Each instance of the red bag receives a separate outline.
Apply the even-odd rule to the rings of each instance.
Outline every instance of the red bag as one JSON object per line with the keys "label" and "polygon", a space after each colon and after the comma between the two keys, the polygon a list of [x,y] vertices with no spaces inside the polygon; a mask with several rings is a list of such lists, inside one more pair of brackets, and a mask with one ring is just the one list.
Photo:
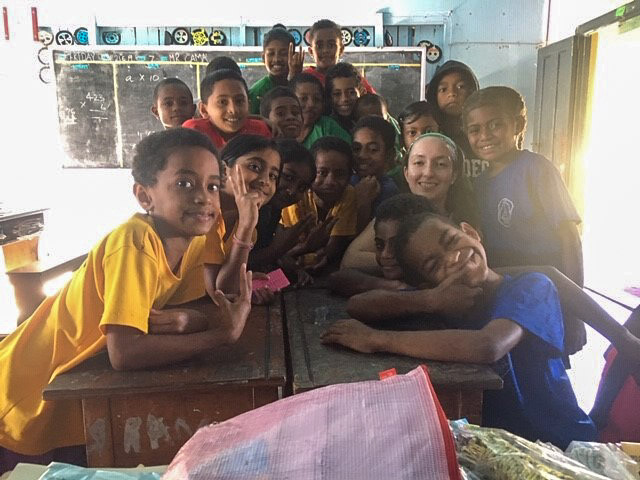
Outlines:
{"label": "red bag", "polygon": [[329,386],[286,398],[218,424],[202,428],[181,448],[164,475],[163,479],[254,479],[261,478],[330,479],[409,479],[460,480],[453,439],[445,416],[430,383],[426,368],[421,366],[405,375],[392,376],[381,381],[370,381]]}

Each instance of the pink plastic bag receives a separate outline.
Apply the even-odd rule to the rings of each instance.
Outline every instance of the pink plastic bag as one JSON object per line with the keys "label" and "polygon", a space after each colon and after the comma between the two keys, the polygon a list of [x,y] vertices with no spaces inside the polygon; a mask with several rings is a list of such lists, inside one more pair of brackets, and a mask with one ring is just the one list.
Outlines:
{"label": "pink plastic bag", "polygon": [[201,428],[179,451],[164,476],[164,480],[205,479],[411,479],[460,480],[453,439],[446,418],[434,393],[425,367],[419,367],[404,375],[393,376],[384,380],[334,385],[295,395],[238,416],[219,424]]}

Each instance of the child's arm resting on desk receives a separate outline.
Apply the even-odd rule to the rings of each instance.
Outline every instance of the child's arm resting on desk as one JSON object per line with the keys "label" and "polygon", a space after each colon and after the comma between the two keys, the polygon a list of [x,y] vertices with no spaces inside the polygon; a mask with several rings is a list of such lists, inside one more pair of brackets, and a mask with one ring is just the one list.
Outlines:
{"label": "child's arm resting on desk", "polygon": [[397,290],[409,287],[408,285],[399,280],[389,280],[381,276],[372,275],[355,269],[342,269],[330,274],[330,279],[329,286],[332,292],[348,297],[375,289],[390,290]]}
{"label": "child's arm resting on desk", "polygon": [[341,320],[332,325],[322,336],[322,343],[336,343],[364,353],[387,352],[432,360],[457,362],[490,364],[503,357],[522,340],[525,330],[513,321],[507,319],[499,318],[491,321],[480,330],[397,331],[377,330],[369,327],[353,319]]}
{"label": "child's arm resting on desk", "polygon": [[433,289],[421,289],[409,291],[397,291],[386,289],[375,289],[352,296],[347,303],[347,311],[352,317],[369,322],[378,322],[405,315],[432,313],[440,314],[449,317],[456,318],[466,313],[482,292],[482,288],[471,288],[457,282],[465,271],[460,271],[453,275]]}
{"label": "child's arm resting on desk", "polygon": [[241,335],[251,307],[251,272],[246,272],[246,265],[242,264],[240,274],[241,279],[240,294],[233,300],[228,300],[220,290],[214,291],[213,300],[218,308],[211,307],[211,313],[216,319],[211,319],[209,329],[195,333],[177,334],[146,334],[135,328],[122,325],[105,325],[109,358],[113,368],[117,370],[129,370],[160,366],[183,360],[222,345],[234,343]]}

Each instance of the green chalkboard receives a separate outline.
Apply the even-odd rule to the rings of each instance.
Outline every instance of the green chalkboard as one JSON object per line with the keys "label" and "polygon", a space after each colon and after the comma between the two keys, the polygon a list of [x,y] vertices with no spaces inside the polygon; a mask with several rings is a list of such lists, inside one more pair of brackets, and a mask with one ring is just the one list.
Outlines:
{"label": "green chalkboard", "polygon": [[[116,48],[108,49],[91,49],[84,46],[53,50],[53,58],[61,140],[66,153],[65,167],[96,167],[127,168],[131,166],[133,148],[138,141],[149,134],[162,128],[161,123],[150,113],[153,91],[158,82],[167,77],[179,77],[191,88],[195,98],[199,98],[199,85],[209,61],[220,55],[231,56],[238,63],[249,86],[266,74],[259,47],[178,47],[147,49]],[[342,60],[352,63],[388,102],[391,114],[396,115],[408,104],[423,97],[426,70],[423,49],[414,47],[399,48],[354,48],[346,50]]]}

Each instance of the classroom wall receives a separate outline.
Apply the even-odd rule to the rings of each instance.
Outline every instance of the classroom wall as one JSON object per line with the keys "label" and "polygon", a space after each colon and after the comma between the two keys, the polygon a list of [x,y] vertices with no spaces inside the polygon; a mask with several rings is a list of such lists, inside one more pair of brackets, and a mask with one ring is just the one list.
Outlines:
{"label": "classroom wall", "polygon": [[[32,39],[30,6],[18,0],[0,2],[8,7],[11,32],[11,40],[0,39],[0,93],[10,115],[0,115],[0,127],[3,134],[3,150],[8,161],[3,162],[3,174],[0,179],[0,199],[34,203],[51,207],[47,220],[47,235],[55,241],[44,242],[43,251],[52,250],[58,238],[65,238],[66,249],[73,250],[88,248],[100,236],[129,215],[136,207],[131,193],[131,179],[129,170],[64,170],[60,168],[63,152],[58,141],[56,100],[53,85],[45,85],[37,77],[42,64],[36,59],[40,45]],[[531,112],[535,93],[536,53],[546,36],[548,0],[496,0],[490,3],[484,0],[390,1],[373,0],[367,3],[326,0],[321,3],[312,2],[304,8],[277,9],[262,0],[246,0],[225,5],[224,10],[219,9],[219,3],[184,0],[180,5],[180,23],[228,25],[270,25],[276,22],[305,25],[325,16],[345,24],[392,24],[441,22],[445,28],[444,56],[468,63],[477,73],[482,86],[497,84],[512,85],[524,94]],[[82,25],[171,25],[177,20],[175,8],[162,10],[157,2],[113,0],[109,2],[35,2],[40,25],[66,25],[70,28]],[[81,235],[75,234],[80,229],[86,233]]]}

